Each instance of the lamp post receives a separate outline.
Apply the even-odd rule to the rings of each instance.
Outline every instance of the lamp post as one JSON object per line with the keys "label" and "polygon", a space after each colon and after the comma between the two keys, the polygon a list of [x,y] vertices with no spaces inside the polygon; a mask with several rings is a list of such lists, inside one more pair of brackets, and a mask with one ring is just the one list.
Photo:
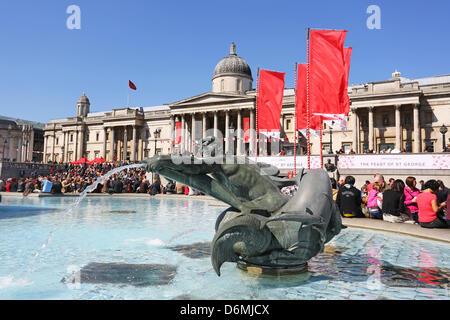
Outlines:
{"label": "lamp post", "polygon": [[[329,154],[333,154],[333,150],[332,135],[332,126],[330,126],[330,149]],[[333,120],[331,124],[334,125],[335,122]]]}
{"label": "lamp post", "polygon": [[154,155],[156,155],[157,140],[160,136],[161,129],[156,129],[154,132],[154,143],[155,141],[154,148]]}
{"label": "lamp post", "polygon": [[[233,154],[234,150],[234,142],[231,137],[232,136],[234,136],[234,132],[235,128],[234,123],[231,121],[230,121],[228,141],[228,150],[227,150],[229,154]],[[233,150],[233,152],[229,151],[232,150]]]}
{"label": "lamp post", "polygon": [[[154,155],[156,155],[157,140],[160,136],[161,129],[157,129],[153,132],[154,136]],[[152,170],[152,183],[154,183],[154,174]]]}
{"label": "lamp post", "polygon": [[439,130],[442,135],[442,151],[445,152],[446,152],[446,146],[445,139],[445,135],[448,131],[447,127],[446,127],[443,123]]}

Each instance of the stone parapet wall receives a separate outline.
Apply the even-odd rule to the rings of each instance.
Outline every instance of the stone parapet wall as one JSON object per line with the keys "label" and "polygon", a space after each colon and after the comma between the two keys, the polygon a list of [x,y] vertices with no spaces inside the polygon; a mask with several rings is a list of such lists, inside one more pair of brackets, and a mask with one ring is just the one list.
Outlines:
{"label": "stone parapet wall", "polygon": [[14,177],[18,178],[23,177],[27,177],[32,176],[35,171],[37,175],[47,175],[51,172],[51,168],[55,166],[55,170],[59,170],[63,168],[63,166],[59,165],[28,163],[4,162],[0,162],[0,177],[5,178],[10,178]]}

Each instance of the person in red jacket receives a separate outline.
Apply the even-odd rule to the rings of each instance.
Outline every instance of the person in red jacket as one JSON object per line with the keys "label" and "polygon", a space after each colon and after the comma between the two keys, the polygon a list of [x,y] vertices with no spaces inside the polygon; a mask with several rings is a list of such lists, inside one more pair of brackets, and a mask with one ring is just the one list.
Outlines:
{"label": "person in red jacket", "polygon": [[441,212],[440,208],[441,209],[446,206],[446,202],[438,203],[436,193],[439,189],[439,185],[436,180],[430,180],[425,183],[425,189],[422,193],[417,196],[417,202],[419,211],[418,215],[419,221],[420,226],[426,228],[448,228],[449,226],[448,222]]}

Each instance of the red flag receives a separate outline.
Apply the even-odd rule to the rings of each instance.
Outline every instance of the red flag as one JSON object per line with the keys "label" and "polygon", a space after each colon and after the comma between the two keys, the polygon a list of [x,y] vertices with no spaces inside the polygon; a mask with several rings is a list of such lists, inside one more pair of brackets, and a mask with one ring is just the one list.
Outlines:
{"label": "red flag", "polygon": [[129,87],[134,90],[136,90],[136,87],[133,82],[129,80]]}
{"label": "red flag", "polygon": [[348,47],[350,48],[344,48],[344,61],[346,69],[345,77],[345,81],[344,104],[344,112],[347,117],[349,112],[350,106],[350,100],[348,94],[348,84],[350,65],[351,61],[352,47]]}
{"label": "red flag", "polygon": [[258,113],[257,111],[258,130],[262,132],[271,132],[276,131],[280,132],[280,120],[284,87],[284,83],[285,73],[275,72],[276,71],[261,70],[259,76],[259,85],[257,103]]}
{"label": "red flag", "polygon": [[250,118],[248,117],[244,117],[243,120],[243,125],[244,137],[244,141],[245,143],[249,142],[250,134]]}
{"label": "red flag", "polygon": [[344,44],[347,31],[312,30],[310,36],[310,56],[309,87],[310,109],[313,114],[339,114],[344,103],[345,99],[344,95],[346,86],[346,69],[344,55]]}
{"label": "red flag", "polygon": [[177,145],[181,143],[181,124],[183,124],[179,121],[177,122],[176,123],[176,135],[174,143],[175,144]]}
{"label": "red flag", "polygon": [[[296,107],[296,118],[297,116],[296,124],[297,130],[307,129],[307,116],[306,93],[307,69],[307,65],[303,64],[299,64],[297,72]],[[322,121],[323,120],[321,116],[312,114],[310,108],[310,129],[315,130],[320,130]]]}

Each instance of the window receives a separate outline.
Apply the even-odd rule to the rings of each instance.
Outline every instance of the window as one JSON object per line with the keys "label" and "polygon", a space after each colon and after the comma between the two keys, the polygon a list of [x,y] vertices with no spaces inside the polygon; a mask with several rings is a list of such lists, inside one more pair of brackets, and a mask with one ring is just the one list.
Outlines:
{"label": "window", "polygon": [[291,120],[289,119],[287,120],[286,121],[286,130],[290,130],[291,126]]}
{"label": "window", "polygon": [[224,79],[222,79],[220,83],[220,87],[221,89],[219,90],[224,91]]}
{"label": "window", "polygon": [[408,113],[404,115],[404,125],[406,126],[410,126],[412,121],[411,120],[411,115],[412,114]]}
{"label": "window", "polygon": [[368,119],[366,118],[362,118],[361,121],[361,126],[365,128],[369,127],[368,126]]}
{"label": "window", "polygon": [[59,138],[56,138],[56,145],[59,145]]}
{"label": "window", "polygon": [[429,141],[425,143],[425,150],[423,151],[428,152],[434,152],[434,143],[433,141]]}
{"label": "window", "polygon": [[330,145],[329,143],[323,143],[322,145],[323,151],[325,154],[329,154],[331,150]]}
{"label": "window", "polygon": [[99,134],[97,131],[96,136],[96,141],[99,141]]}
{"label": "window", "polygon": [[347,153],[349,153],[351,149],[351,143],[343,143],[342,146],[344,148],[344,152]]}
{"label": "window", "polygon": [[406,152],[412,152],[412,143],[410,142],[406,142],[405,146],[406,146],[405,148]]}
{"label": "window", "polygon": [[366,153],[368,150],[368,145],[369,144],[365,143],[363,145],[363,153]]}
{"label": "window", "polygon": [[100,152],[101,151],[94,151],[94,156],[95,158],[99,158]]}
{"label": "window", "polygon": [[242,83],[240,79],[237,79],[236,84],[236,91],[241,91],[241,87],[242,87],[241,85]]}
{"label": "window", "polygon": [[379,146],[379,152],[386,151],[390,149],[391,150],[393,150],[395,147],[394,143],[380,143]]}
{"label": "window", "polygon": [[382,120],[383,126],[389,126],[389,116],[386,114],[384,114]]}
{"label": "window", "polygon": [[106,132],[105,139],[105,140],[109,140],[109,132]]}
{"label": "window", "polygon": [[86,140],[88,143],[89,139],[89,133],[87,133],[86,136]]}
{"label": "window", "polygon": [[71,134],[70,137],[70,142],[73,142],[73,134]]}

